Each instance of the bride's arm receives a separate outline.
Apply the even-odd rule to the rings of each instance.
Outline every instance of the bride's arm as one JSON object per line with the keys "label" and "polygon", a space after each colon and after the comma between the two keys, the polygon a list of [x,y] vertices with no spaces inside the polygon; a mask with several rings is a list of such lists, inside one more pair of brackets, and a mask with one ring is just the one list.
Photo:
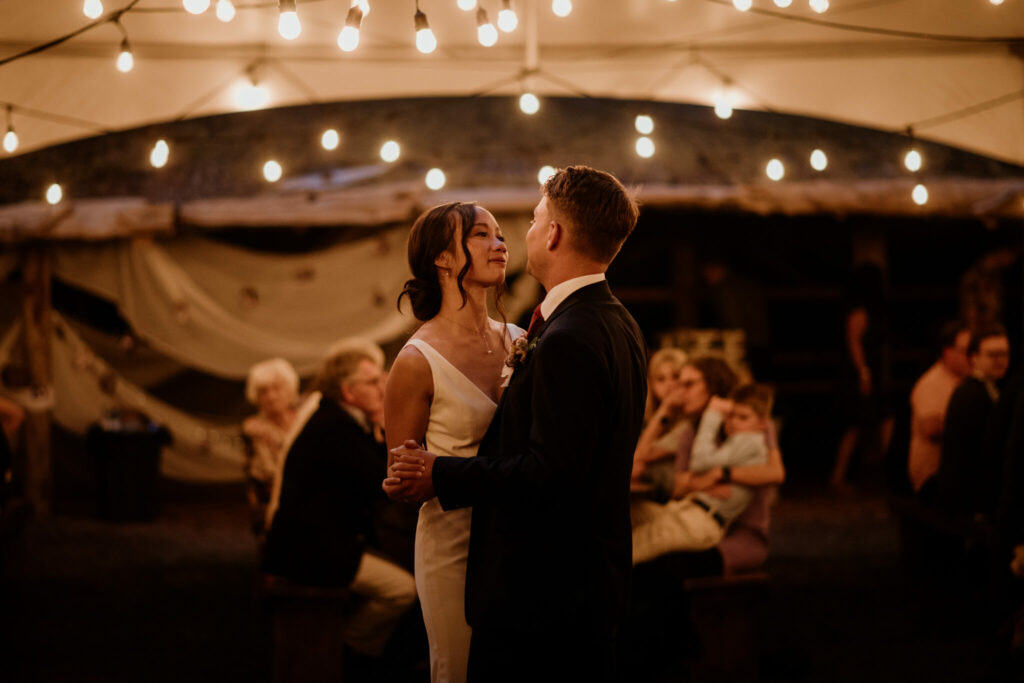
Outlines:
{"label": "bride's arm", "polygon": [[[433,390],[433,383],[429,363],[415,347],[407,346],[398,355],[388,376],[385,392],[385,414],[386,438],[388,449],[400,446],[407,440],[413,440],[420,444],[423,443],[428,422]],[[392,457],[389,452],[389,468],[392,462]]]}

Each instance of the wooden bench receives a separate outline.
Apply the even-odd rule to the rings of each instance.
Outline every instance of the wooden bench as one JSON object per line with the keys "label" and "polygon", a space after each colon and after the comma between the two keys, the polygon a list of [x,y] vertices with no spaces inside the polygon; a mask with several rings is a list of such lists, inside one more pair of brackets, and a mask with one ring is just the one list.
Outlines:
{"label": "wooden bench", "polygon": [[722,577],[686,578],[684,585],[688,600],[691,621],[699,643],[693,674],[696,680],[731,681],[756,681],[762,652],[764,614],[768,599],[770,584],[769,576],[764,573],[751,573]]}
{"label": "wooden bench", "polygon": [[999,544],[996,530],[988,523],[948,512],[910,497],[892,497],[889,501],[890,509],[900,522],[901,553],[905,568],[917,577],[952,578],[951,570],[966,559],[968,553],[974,549],[994,548]]}
{"label": "wooden bench", "polygon": [[343,680],[345,647],[343,637],[352,598],[351,592],[345,588],[300,585],[272,575],[263,575],[262,598],[271,616],[273,645],[272,682],[277,683],[338,683]]}

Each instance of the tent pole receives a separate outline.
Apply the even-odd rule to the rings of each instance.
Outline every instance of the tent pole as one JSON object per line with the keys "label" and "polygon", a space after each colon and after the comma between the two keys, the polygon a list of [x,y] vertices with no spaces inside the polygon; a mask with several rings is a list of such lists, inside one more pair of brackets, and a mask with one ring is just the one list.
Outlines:
{"label": "tent pole", "polygon": [[37,518],[46,518],[50,515],[52,498],[51,435],[52,413],[52,398],[51,327],[51,257],[46,243],[36,242],[28,245],[24,254],[23,268],[22,313],[25,361],[33,393],[41,399],[42,408],[28,408],[25,423],[25,441],[27,461],[25,471],[25,496],[32,505]]}

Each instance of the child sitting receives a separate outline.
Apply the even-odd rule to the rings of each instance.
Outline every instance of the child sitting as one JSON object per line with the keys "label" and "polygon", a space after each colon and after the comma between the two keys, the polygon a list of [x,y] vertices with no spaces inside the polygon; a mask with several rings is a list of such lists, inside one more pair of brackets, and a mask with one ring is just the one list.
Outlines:
{"label": "child sitting", "polygon": [[[768,452],[764,432],[770,418],[773,396],[771,388],[761,384],[749,384],[735,389],[729,401],[713,396],[703,414],[694,440],[690,470],[698,476],[717,468],[721,469],[720,483],[729,483],[730,495],[724,499],[699,491],[663,505],[647,501],[633,507],[633,564],[639,564],[671,552],[704,550],[716,546],[722,539],[728,526],[751,502],[754,492],[751,487],[730,484],[731,467],[766,463]],[[724,420],[727,439],[719,447],[714,443]]]}

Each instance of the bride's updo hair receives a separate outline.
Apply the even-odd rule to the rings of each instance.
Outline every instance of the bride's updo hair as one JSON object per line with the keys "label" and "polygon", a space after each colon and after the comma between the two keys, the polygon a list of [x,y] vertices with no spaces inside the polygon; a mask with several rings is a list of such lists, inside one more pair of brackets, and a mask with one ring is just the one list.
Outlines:
{"label": "bride's updo hair", "polygon": [[465,243],[476,220],[476,202],[450,202],[432,208],[422,213],[416,220],[411,229],[408,241],[408,262],[413,277],[406,282],[398,298],[399,307],[404,296],[408,296],[415,316],[418,320],[427,321],[436,316],[440,310],[442,299],[442,292],[435,261],[443,253],[451,249],[457,226],[462,225],[461,247],[466,257],[466,264],[457,275],[457,284],[465,304],[466,295],[462,282],[472,263]]}

